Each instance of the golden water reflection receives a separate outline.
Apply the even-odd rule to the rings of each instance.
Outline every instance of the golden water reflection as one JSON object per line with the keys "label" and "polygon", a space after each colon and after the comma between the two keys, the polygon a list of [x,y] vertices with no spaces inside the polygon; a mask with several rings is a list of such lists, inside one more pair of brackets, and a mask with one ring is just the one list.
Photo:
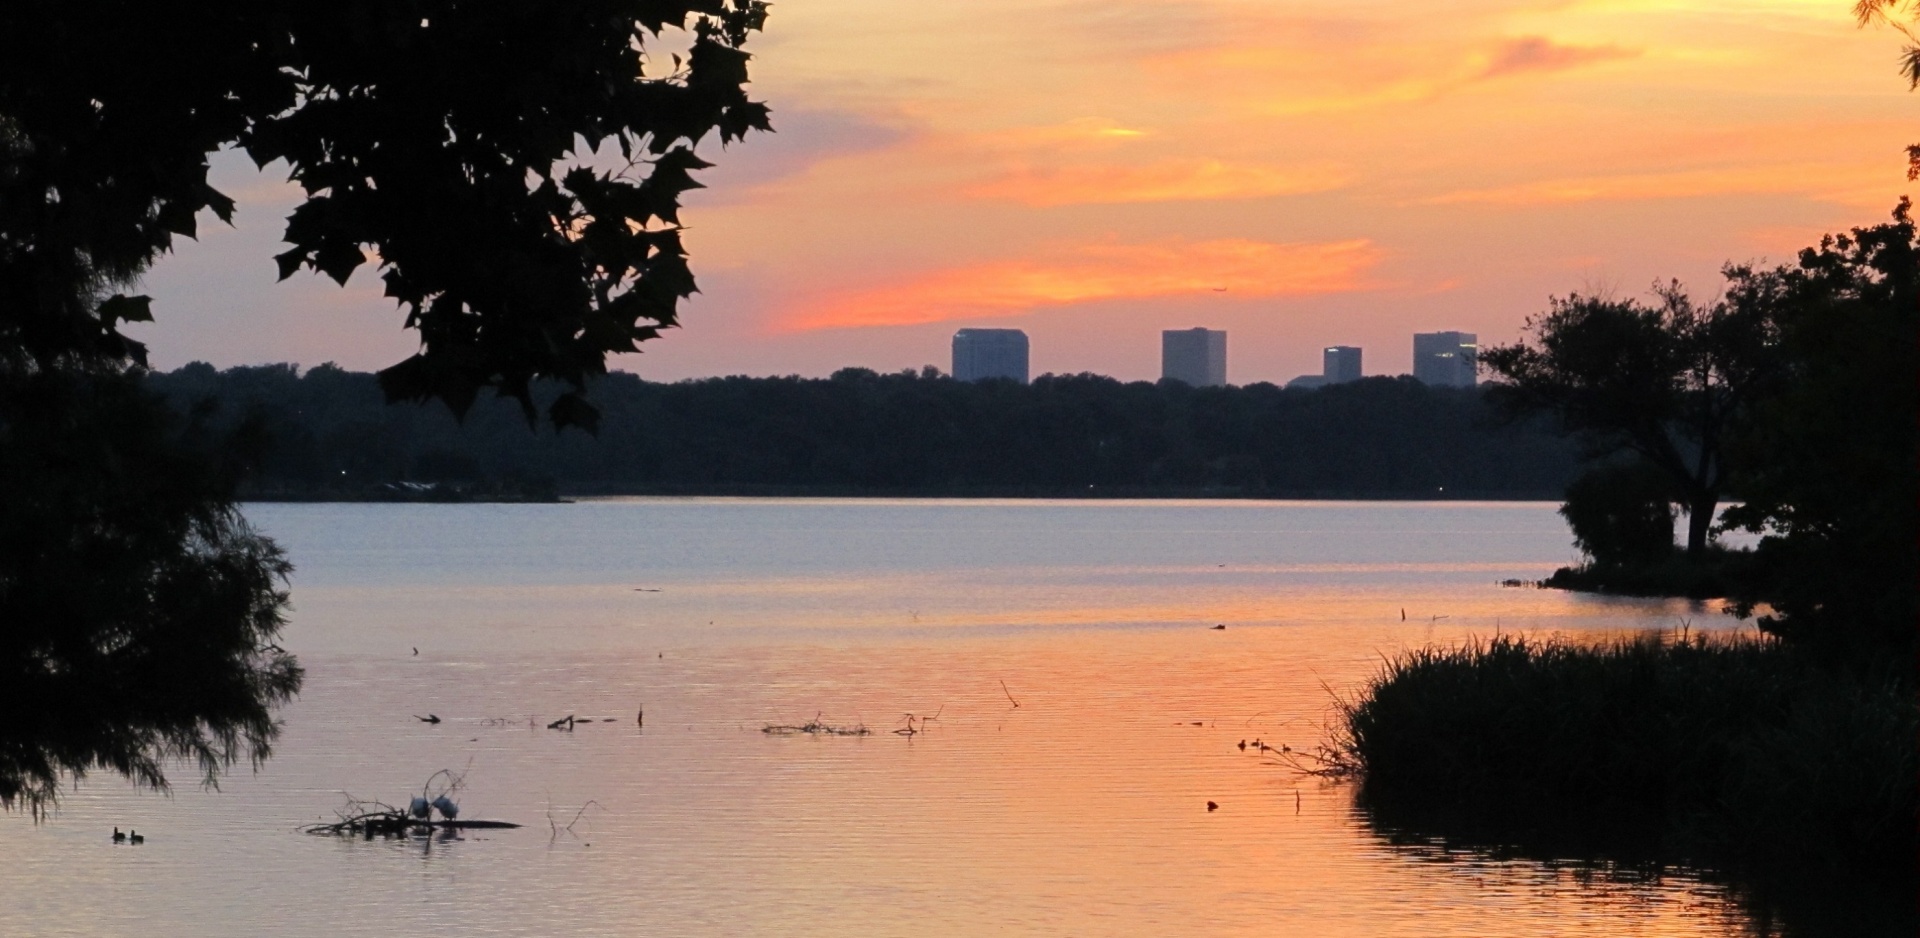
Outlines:
{"label": "golden water reflection", "polygon": [[[1320,739],[1333,695],[1349,693],[1400,649],[1518,629],[1586,638],[1686,621],[1697,627],[1740,627],[1709,609],[1663,602],[1604,602],[1496,584],[1542,562],[1383,557],[1314,567],[1274,561],[1292,542],[1263,540],[1276,518],[1247,510],[1203,515],[1211,533],[1184,546],[1165,532],[1190,520],[1175,509],[1101,523],[1154,528],[1155,537],[1092,559],[1063,545],[954,547],[968,556],[883,563],[890,531],[915,527],[881,511],[836,569],[836,536],[819,536],[805,560],[753,551],[764,525],[709,519],[711,542],[677,529],[680,549],[722,559],[678,563],[664,553],[615,571],[557,549],[544,575],[521,559],[485,567],[490,538],[503,538],[488,512],[429,516],[473,546],[457,572],[407,571],[388,560],[409,535],[405,518],[289,512],[265,519],[306,565],[291,638],[311,673],[274,760],[210,793],[143,798],[104,778],[72,795],[52,825],[0,818],[0,848],[10,859],[0,934],[394,935],[973,935],[1687,936],[1741,933],[1745,920],[1722,887],[1681,869],[1650,878],[1392,842],[1357,816],[1349,788],[1292,773],[1241,740],[1308,749]],[[463,814],[528,824],[433,844],[336,841],[291,833],[352,794],[397,800],[443,766],[468,772]],[[675,516],[574,514],[526,514],[515,535],[571,544],[556,518],[616,546],[675,522]],[[1432,525],[1515,524],[1520,538],[1556,522],[1548,505],[1531,516],[1502,506],[1492,518],[1435,512]],[[815,719],[871,728],[864,737],[767,736],[761,726]],[[150,834],[139,851],[111,847],[101,833],[118,824]],[[1023,506],[999,506],[1028,540],[1050,536]],[[544,723],[565,714],[611,720],[550,732]]]}

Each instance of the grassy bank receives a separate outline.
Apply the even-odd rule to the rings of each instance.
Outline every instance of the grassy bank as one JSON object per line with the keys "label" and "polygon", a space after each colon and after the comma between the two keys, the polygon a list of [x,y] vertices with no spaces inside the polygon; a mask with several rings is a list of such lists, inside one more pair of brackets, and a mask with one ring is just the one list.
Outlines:
{"label": "grassy bank", "polygon": [[1920,709],[1910,682],[1838,674],[1812,665],[1774,643],[1754,638],[1666,636],[1588,646],[1502,637],[1457,648],[1416,650],[1390,662],[1358,697],[1346,703],[1328,757],[1358,776],[1362,803],[1376,818],[1438,830],[1454,829],[1555,853],[1605,853],[1691,861],[1752,875],[1759,882],[1850,881],[1907,889],[1916,879],[1916,812],[1920,805]]}

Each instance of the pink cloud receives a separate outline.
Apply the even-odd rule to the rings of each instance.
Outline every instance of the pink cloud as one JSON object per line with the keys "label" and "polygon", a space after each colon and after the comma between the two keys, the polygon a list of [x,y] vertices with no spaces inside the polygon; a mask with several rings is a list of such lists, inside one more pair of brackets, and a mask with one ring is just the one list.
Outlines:
{"label": "pink cloud", "polygon": [[1503,40],[1495,49],[1478,77],[1489,78],[1529,72],[1549,72],[1566,70],[1598,62],[1638,57],[1641,51],[1610,45],[1586,45],[1560,44],[1540,35]]}

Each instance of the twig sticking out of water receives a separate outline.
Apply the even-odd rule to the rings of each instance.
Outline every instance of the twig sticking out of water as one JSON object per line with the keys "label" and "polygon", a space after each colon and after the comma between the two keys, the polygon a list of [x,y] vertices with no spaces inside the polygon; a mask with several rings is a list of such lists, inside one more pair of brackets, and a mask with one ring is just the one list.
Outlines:
{"label": "twig sticking out of water", "polygon": [[553,810],[550,803],[547,810],[547,817],[550,827],[550,845],[556,842],[559,835],[563,833],[578,838],[574,831],[575,826],[590,807],[602,807],[594,800],[590,800],[581,805],[567,825],[559,826],[553,815]]}
{"label": "twig sticking out of water", "polygon": [[904,715],[904,727],[893,730],[893,734],[911,737],[928,731],[928,724],[937,719],[944,709],[943,705],[934,715],[920,716],[910,713]]}
{"label": "twig sticking out of water", "polygon": [[842,725],[830,724],[822,721],[817,713],[815,718],[804,724],[768,724],[762,727],[762,732],[769,735],[788,735],[805,734],[819,736],[862,736],[871,735],[871,731],[864,724]]}
{"label": "twig sticking out of water", "polygon": [[1020,703],[1012,696],[1003,679],[999,683],[1007,697],[1011,703],[1013,708],[1020,708]]}
{"label": "twig sticking out of water", "polygon": [[1264,750],[1275,763],[1286,767],[1302,774],[1325,779],[1347,779],[1358,775],[1359,766],[1348,754],[1322,744],[1311,753],[1289,750],[1279,750],[1268,747]]}

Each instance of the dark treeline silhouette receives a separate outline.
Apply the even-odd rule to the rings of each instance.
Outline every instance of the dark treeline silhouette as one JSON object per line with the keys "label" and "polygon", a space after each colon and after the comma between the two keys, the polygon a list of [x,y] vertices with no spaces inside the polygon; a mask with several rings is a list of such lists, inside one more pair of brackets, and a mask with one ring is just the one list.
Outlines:
{"label": "dark treeline silhouette", "polygon": [[517,404],[481,402],[459,423],[442,408],[386,407],[374,376],[324,365],[302,372],[289,364],[217,370],[199,362],[148,380],[183,410],[203,400],[217,403],[217,419],[265,426],[269,446],[247,490],[255,497],[361,497],[401,481],[490,494],[691,492],[1078,495],[1212,494],[1275,497],[1428,497],[1557,498],[1577,472],[1576,452],[1542,422],[1498,421],[1478,391],[1427,387],[1409,378],[1376,378],[1315,390],[1284,390],[1269,384],[1219,388],[1120,381],[1095,375],[1045,376],[1030,384],[956,382],[931,370],[886,374],[850,367],[827,379],[732,377],[659,384],[617,372],[594,382],[590,397],[603,415],[597,438],[576,431],[530,430]]}

